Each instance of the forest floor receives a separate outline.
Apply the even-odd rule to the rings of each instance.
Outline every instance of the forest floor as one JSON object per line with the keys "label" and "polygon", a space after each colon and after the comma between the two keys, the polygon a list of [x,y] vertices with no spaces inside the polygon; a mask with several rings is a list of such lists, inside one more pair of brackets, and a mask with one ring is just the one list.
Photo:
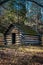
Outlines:
{"label": "forest floor", "polygon": [[0,65],[43,65],[43,47],[37,46],[11,46],[7,47],[0,47]]}

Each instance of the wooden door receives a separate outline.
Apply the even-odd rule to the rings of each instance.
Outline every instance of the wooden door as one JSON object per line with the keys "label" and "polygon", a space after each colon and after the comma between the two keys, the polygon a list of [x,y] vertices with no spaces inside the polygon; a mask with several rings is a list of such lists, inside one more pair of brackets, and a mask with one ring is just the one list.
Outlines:
{"label": "wooden door", "polygon": [[12,33],[12,44],[15,44],[16,40],[16,33]]}

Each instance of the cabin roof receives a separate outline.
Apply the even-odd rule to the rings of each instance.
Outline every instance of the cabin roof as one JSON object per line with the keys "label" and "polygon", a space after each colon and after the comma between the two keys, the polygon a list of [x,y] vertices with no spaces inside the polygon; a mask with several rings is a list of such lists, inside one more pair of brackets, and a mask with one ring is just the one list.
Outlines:
{"label": "cabin roof", "polygon": [[13,29],[15,25],[18,29],[19,27],[19,30],[23,31],[25,34],[36,35],[37,35],[37,32],[33,30],[30,26],[27,26],[23,24],[19,24],[15,23],[17,24],[10,24],[10,25],[7,30],[6,30],[4,34],[6,35],[9,31],[9,29],[10,31],[12,27]]}

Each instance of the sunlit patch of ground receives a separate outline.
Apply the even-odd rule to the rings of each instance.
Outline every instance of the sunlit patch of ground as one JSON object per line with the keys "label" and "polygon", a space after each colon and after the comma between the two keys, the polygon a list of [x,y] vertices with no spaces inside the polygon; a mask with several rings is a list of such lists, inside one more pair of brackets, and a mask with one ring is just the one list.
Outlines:
{"label": "sunlit patch of ground", "polygon": [[0,65],[43,65],[43,47],[35,46],[10,46],[8,47],[4,47],[2,48],[1,46],[0,51]]}

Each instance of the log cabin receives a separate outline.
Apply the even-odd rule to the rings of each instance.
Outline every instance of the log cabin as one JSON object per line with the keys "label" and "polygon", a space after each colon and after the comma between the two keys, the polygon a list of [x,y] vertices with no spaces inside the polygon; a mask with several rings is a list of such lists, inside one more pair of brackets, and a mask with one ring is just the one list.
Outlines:
{"label": "log cabin", "polygon": [[11,24],[5,32],[4,35],[4,40],[5,44],[9,45],[16,44],[30,44],[33,45],[31,44],[35,45],[33,44],[37,45],[41,43],[40,42],[39,35],[35,32],[37,31],[35,31],[30,27],[23,24],[22,25],[20,24]]}

